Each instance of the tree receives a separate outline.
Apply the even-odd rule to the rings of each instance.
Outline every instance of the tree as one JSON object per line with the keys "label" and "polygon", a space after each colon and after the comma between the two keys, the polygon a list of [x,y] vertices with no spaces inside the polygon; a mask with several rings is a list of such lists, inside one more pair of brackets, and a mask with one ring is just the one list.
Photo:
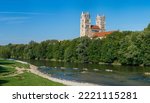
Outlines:
{"label": "tree", "polygon": [[78,61],[84,63],[88,63],[89,62],[88,59],[88,48],[90,40],[88,37],[83,37],[79,39],[79,43],[76,50],[77,52],[78,57]]}
{"label": "tree", "polygon": [[117,53],[120,47],[119,43],[120,41],[124,36],[122,32],[116,32],[112,33],[112,34],[107,36],[106,38],[102,39],[101,54],[101,61],[104,62],[108,63],[112,63],[118,60],[117,57],[118,57],[118,53]]}
{"label": "tree", "polygon": [[97,63],[101,62],[110,63],[118,62],[122,64],[129,65],[150,65],[150,24],[143,30],[145,31],[136,32],[128,31],[118,32],[120,31],[114,32],[110,35],[106,36],[106,38],[100,39],[96,39],[98,38],[91,39],[87,37],[76,38],[72,40],[65,40],[61,41],[55,40],[49,40],[43,41],[40,43],[38,43],[34,41],[29,42],[29,44],[11,44],[4,46],[0,46],[0,57],[2,58],[6,58],[27,59],[51,59],[64,61],[68,62],[93,63]]}
{"label": "tree", "polygon": [[142,59],[143,65],[150,65],[150,44],[149,46],[150,42],[150,31],[143,31],[145,32],[141,32],[141,34],[137,36],[137,41],[139,48],[141,51],[140,56],[141,61]]}
{"label": "tree", "polygon": [[37,50],[38,46],[39,46],[37,42],[31,41],[27,46],[25,49],[27,50],[27,58],[30,59],[34,59],[38,58],[39,54],[38,55],[39,50]]}
{"label": "tree", "polygon": [[58,43],[54,44],[53,49],[53,59],[58,60],[59,60],[60,56],[60,42],[56,42]]}
{"label": "tree", "polygon": [[10,49],[7,47],[0,47],[0,57],[3,58],[10,58],[11,54]]}
{"label": "tree", "polygon": [[132,32],[134,33],[130,33],[132,34],[127,36],[120,42],[122,44],[120,44],[121,46],[119,52],[118,51],[119,55],[118,57],[120,62],[120,63],[130,65],[138,65],[142,64],[142,61],[141,56],[142,50],[140,48],[139,39],[137,42],[137,37],[142,34],[139,32]]}
{"label": "tree", "polygon": [[53,51],[54,45],[59,41],[57,40],[49,40],[49,42],[46,49],[47,51],[46,55],[47,59],[53,59],[54,55],[53,57],[53,53],[54,49]]}
{"label": "tree", "polygon": [[101,40],[99,39],[94,39],[89,43],[88,50],[88,56],[89,62],[94,63],[98,63],[100,61],[101,55],[101,45],[102,47]]}
{"label": "tree", "polygon": [[144,27],[144,31],[150,31],[150,24],[148,24],[148,25],[145,29]]}

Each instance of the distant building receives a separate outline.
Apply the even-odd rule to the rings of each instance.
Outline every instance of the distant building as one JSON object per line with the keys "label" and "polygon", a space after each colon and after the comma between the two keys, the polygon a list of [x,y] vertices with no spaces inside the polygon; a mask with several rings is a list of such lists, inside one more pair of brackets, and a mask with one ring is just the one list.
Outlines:
{"label": "distant building", "polygon": [[90,37],[91,35],[91,23],[90,14],[88,13],[83,13],[83,11],[81,15],[80,26],[80,37],[86,36]]}
{"label": "distant building", "polygon": [[106,27],[105,29],[106,24],[105,20],[105,16],[103,16],[97,15],[96,20],[96,25],[91,25],[91,21],[90,14],[87,12],[83,13],[85,12],[82,12],[80,22],[80,37],[86,36],[91,38],[95,37],[102,38],[106,36],[107,35],[108,35],[112,33],[111,31],[107,32],[106,31]]}

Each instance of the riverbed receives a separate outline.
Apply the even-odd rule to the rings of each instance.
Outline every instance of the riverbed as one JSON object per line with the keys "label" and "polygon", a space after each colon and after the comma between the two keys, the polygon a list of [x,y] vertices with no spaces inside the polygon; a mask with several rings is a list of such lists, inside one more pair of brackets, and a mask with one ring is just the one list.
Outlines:
{"label": "riverbed", "polygon": [[86,64],[72,63],[56,62],[41,60],[24,60],[30,63],[39,67],[39,69],[38,70],[52,77],[64,80],[75,81],[77,82],[99,84],[97,85],[115,86],[150,86],[150,74],[149,76],[150,71],[150,67],[146,67],[130,66],[116,66],[108,65],[90,64]]}

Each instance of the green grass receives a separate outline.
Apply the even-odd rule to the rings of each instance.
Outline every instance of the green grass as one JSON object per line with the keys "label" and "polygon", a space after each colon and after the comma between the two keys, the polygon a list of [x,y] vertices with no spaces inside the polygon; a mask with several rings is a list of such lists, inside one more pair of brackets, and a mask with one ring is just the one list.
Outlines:
{"label": "green grass", "polygon": [[30,67],[29,66],[28,64],[23,64],[13,61],[8,60],[0,59],[0,86],[63,86],[63,84],[55,82],[49,80],[36,75],[32,73],[26,72],[25,72],[22,74],[16,75],[18,76],[8,77],[3,77],[14,73],[15,73],[16,69],[15,71],[15,67],[26,68],[26,69]]}
{"label": "green grass", "polygon": [[0,78],[2,76],[6,76],[12,74],[16,72],[16,69],[14,67],[5,65],[1,65],[0,68]]}
{"label": "green grass", "polygon": [[13,60],[8,60],[0,59],[0,65],[5,65],[15,67],[25,68],[29,68],[29,64],[24,64],[17,62],[16,62]]}
{"label": "green grass", "polygon": [[0,59],[0,65],[11,65],[15,63],[15,61],[11,60]]}
{"label": "green grass", "polygon": [[12,64],[13,67],[25,68],[26,69],[30,68],[29,65],[30,64],[23,64],[18,62],[14,62],[16,63]]}
{"label": "green grass", "polygon": [[63,84],[57,83],[44,78],[41,78],[41,77],[31,73],[27,72],[26,72],[22,74],[14,77],[1,78],[2,81],[6,81],[4,82],[6,83],[0,84],[2,86],[63,86]]}

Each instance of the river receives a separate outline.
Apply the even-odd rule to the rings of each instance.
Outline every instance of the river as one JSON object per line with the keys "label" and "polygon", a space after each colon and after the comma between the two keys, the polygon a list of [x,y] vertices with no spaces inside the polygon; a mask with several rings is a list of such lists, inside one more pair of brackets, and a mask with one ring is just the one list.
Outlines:
{"label": "river", "polygon": [[51,76],[56,78],[68,80],[73,81],[81,82],[92,83],[100,85],[115,86],[150,86],[150,67],[123,66],[102,65],[96,64],[84,64],[70,63],[58,62],[39,60],[24,60],[30,63],[39,67],[39,71],[40,71]]}

